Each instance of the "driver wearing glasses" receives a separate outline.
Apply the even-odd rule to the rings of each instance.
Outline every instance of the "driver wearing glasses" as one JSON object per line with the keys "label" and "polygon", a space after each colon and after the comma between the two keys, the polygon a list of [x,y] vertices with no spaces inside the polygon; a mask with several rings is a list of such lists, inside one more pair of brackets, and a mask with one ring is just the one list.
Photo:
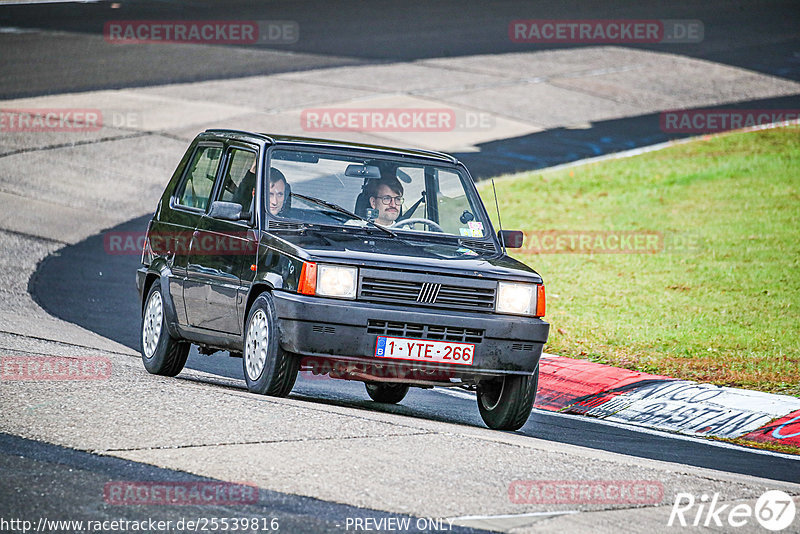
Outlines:
{"label": "driver wearing glasses", "polygon": [[380,225],[387,226],[394,224],[400,213],[403,202],[403,187],[399,180],[395,177],[387,177],[374,181],[372,184],[369,201],[372,208],[378,210],[378,215],[374,222]]}

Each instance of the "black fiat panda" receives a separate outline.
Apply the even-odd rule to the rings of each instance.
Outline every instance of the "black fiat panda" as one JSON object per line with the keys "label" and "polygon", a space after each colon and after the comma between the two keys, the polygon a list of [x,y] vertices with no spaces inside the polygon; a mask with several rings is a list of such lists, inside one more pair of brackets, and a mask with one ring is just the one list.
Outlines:
{"label": "black fiat panda", "polygon": [[488,427],[515,431],[527,421],[535,398],[540,357],[548,336],[543,280],[534,270],[506,255],[506,247],[521,246],[522,232],[495,231],[466,167],[453,157],[441,153],[227,130],[206,130],[192,142],[170,180],[149,223],[137,279],[142,311],[141,338],[143,364],[150,373],[173,376],[182,370],[192,343],[205,355],[223,350],[242,357],[244,378],[251,393],[288,396],[300,370],[364,382],[369,396],[377,402],[398,403],[411,387],[457,387],[476,391],[480,414]]}

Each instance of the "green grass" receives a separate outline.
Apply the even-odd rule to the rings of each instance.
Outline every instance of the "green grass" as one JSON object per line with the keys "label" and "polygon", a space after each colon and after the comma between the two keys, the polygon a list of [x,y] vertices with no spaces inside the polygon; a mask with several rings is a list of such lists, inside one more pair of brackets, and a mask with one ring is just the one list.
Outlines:
{"label": "green grass", "polygon": [[[548,352],[654,373],[718,384],[800,396],[800,129],[793,127],[710,137],[630,158],[602,162],[555,171],[523,173],[496,180],[504,228],[528,231],[554,230],[585,231],[657,231],[672,239],[696,239],[699,245],[688,251],[671,248],[648,254],[553,254],[513,253],[543,276],[547,290],[547,318],[551,324]],[[490,184],[483,183],[480,190],[491,213],[495,202]]]}

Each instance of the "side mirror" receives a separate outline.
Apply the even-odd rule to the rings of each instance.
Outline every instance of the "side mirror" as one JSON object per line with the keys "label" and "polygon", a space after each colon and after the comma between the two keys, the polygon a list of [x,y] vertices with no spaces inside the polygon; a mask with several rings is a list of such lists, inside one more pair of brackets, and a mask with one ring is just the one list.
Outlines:
{"label": "side mirror", "polygon": [[524,235],[522,231],[514,230],[500,230],[497,235],[499,240],[504,244],[506,248],[519,248],[523,247]]}
{"label": "side mirror", "polygon": [[251,215],[250,212],[242,212],[243,206],[237,203],[218,201],[214,201],[211,205],[209,212],[209,217],[230,221],[237,221],[249,219]]}

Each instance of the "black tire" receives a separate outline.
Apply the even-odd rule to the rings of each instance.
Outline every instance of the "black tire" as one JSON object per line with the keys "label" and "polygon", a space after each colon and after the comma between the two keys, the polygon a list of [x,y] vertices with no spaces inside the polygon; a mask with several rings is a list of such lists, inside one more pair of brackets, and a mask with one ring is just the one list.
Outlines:
{"label": "black tire", "polygon": [[[190,348],[190,343],[171,336],[166,325],[166,309],[164,305],[165,296],[161,288],[160,280],[156,279],[149,290],[143,309],[140,331],[140,347],[144,366],[149,373],[173,377],[180,373],[186,362]],[[157,306],[160,310],[160,320],[155,314],[157,310],[150,307]]]}
{"label": "black tire", "polygon": [[[298,375],[300,359],[297,355],[286,352],[280,346],[279,332],[274,304],[271,295],[267,291],[258,296],[254,302],[248,315],[244,331],[243,370],[248,390],[255,393],[277,397],[286,397],[291,391]],[[259,356],[263,356],[263,362],[259,363]],[[265,333],[260,331],[266,327]]]}
{"label": "black tire", "polygon": [[518,430],[525,424],[531,412],[535,400],[538,384],[539,369],[538,365],[534,373],[526,376],[510,375],[500,378],[479,382],[477,389],[477,399],[480,415],[489,428],[500,430]]}
{"label": "black tire", "polygon": [[365,386],[368,394],[372,400],[382,403],[395,404],[401,402],[405,397],[409,390],[410,386],[406,384],[380,383],[371,382],[365,382]]}

